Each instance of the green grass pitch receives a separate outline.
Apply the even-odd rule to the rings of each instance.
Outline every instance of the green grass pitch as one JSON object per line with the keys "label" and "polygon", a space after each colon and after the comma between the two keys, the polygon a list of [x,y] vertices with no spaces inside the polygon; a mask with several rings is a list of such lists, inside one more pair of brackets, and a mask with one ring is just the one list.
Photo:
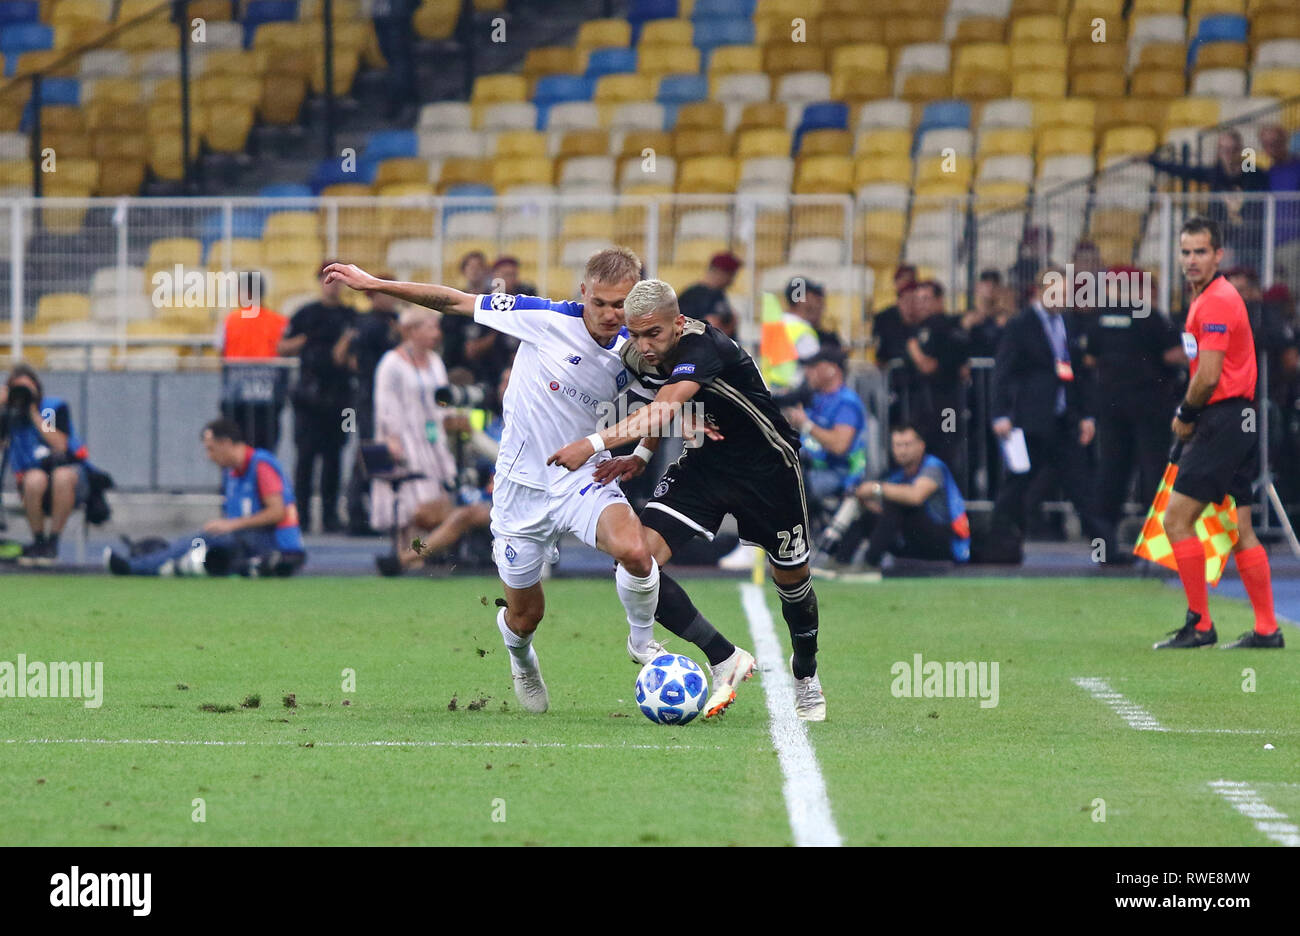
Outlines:
{"label": "green grass pitch", "polygon": [[[747,683],[724,718],[670,729],[649,724],[630,702],[636,667],[624,654],[626,627],[610,580],[552,581],[537,645],[552,698],[551,712],[535,717],[517,710],[494,617],[495,579],[131,580],[6,578],[0,660],[103,661],[105,691],[99,710],[72,699],[0,698],[0,841],[13,845],[223,844],[790,844],[792,835],[760,677]],[[1299,818],[1300,678],[1290,652],[1151,652],[1150,643],[1182,619],[1178,594],[1151,580],[894,580],[870,587],[820,583],[822,673],[830,720],[808,727],[839,831],[846,844],[1266,845],[1267,836],[1207,785],[1221,779],[1245,782],[1292,824]],[[891,666],[920,652],[926,661],[998,662],[999,705],[983,709],[974,698],[895,698]],[[736,581],[685,581],[701,610],[738,642],[752,647]],[[1071,680],[1098,676],[1169,731],[1141,731]],[[1250,627],[1247,605],[1211,597],[1221,640]],[[789,643],[771,585],[766,596],[783,643]],[[355,672],[355,690],[344,691],[345,669]]]}

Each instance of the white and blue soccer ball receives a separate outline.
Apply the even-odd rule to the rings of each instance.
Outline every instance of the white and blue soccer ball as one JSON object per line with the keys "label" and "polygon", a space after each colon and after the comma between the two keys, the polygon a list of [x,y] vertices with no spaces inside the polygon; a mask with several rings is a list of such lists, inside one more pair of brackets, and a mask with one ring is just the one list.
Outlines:
{"label": "white and blue soccer ball", "polygon": [[690,722],[701,712],[708,697],[707,679],[702,669],[687,656],[665,653],[652,660],[643,667],[635,683],[635,699],[642,713],[654,723],[678,725]]}

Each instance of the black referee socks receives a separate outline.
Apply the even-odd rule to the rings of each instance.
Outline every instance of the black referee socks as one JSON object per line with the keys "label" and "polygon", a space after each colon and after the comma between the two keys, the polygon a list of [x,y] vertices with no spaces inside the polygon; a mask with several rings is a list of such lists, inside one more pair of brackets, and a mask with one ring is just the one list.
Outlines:
{"label": "black referee socks", "polygon": [[799,582],[788,585],[777,584],[776,589],[781,599],[783,615],[789,629],[794,653],[792,666],[794,677],[802,679],[816,674],[817,637],[819,622],[817,598],[812,586],[811,572],[808,577]]}
{"label": "black referee socks", "polygon": [[683,589],[661,567],[659,579],[659,598],[655,616],[656,620],[672,633],[696,645],[706,654],[710,666],[715,666],[726,660],[735,650],[734,645],[718,632],[710,622],[701,615]]}

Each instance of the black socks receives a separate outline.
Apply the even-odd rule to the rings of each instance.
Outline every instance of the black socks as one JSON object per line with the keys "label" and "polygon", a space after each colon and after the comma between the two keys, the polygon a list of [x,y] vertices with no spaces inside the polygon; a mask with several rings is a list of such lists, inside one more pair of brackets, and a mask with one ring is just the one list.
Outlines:
{"label": "black socks", "polygon": [[710,666],[715,666],[727,659],[735,650],[734,645],[718,632],[708,620],[701,615],[683,589],[660,568],[659,599],[655,615],[656,620],[672,633],[696,645],[706,654]]}
{"label": "black socks", "polygon": [[819,620],[817,598],[812,586],[812,578],[810,573],[807,578],[797,583],[786,585],[777,584],[776,588],[781,600],[783,615],[789,629],[794,653],[792,669],[795,678],[806,678],[816,673],[817,636]]}

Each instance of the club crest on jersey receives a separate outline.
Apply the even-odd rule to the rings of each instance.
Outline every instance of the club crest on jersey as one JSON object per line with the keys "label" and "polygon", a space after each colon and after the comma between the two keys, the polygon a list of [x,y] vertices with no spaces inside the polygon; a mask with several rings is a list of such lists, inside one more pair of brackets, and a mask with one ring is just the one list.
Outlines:
{"label": "club crest on jersey", "polygon": [[505,312],[514,308],[516,296],[502,293],[494,293],[490,301],[490,306],[492,310],[499,312]]}
{"label": "club crest on jersey", "polygon": [[689,375],[694,373],[696,369],[696,365],[693,363],[682,363],[675,367],[672,372],[672,376],[683,374]]}
{"label": "club crest on jersey", "polygon": [[514,549],[512,545],[507,544],[507,545],[504,551],[504,555],[507,561],[513,564],[517,557],[517,553]]}
{"label": "club crest on jersey", "polygon": [[625,388],[628,382],[628,374],[626,370],[622,370],[616,377],[616,385],[617,389],[621,390]]}
{"label": "club crest on jersey", "polygon": [[551,391],[557,391],[560,389],[560,385],[557,381],[551,380],[548,385]]}
{"label": "club crest on jersey", "polygon": [[581,361],[581,357],[576,354],[570,354],[565,356],[564,360],[569,363],[574,365],[578,365]]}
{"label": "club crest on jersey", "polygon": [[653,491],[653,497],[659,498],[663,496],[668,492],[669,484],[667,478],[659,480]]}
{"label": "club crest on jersey", "polygon": [[1195,359],[1198,354],[1198,346],[1195,337],[1189,333],[1185,332],[1181,334],[1184,351],[1189,359]]}

